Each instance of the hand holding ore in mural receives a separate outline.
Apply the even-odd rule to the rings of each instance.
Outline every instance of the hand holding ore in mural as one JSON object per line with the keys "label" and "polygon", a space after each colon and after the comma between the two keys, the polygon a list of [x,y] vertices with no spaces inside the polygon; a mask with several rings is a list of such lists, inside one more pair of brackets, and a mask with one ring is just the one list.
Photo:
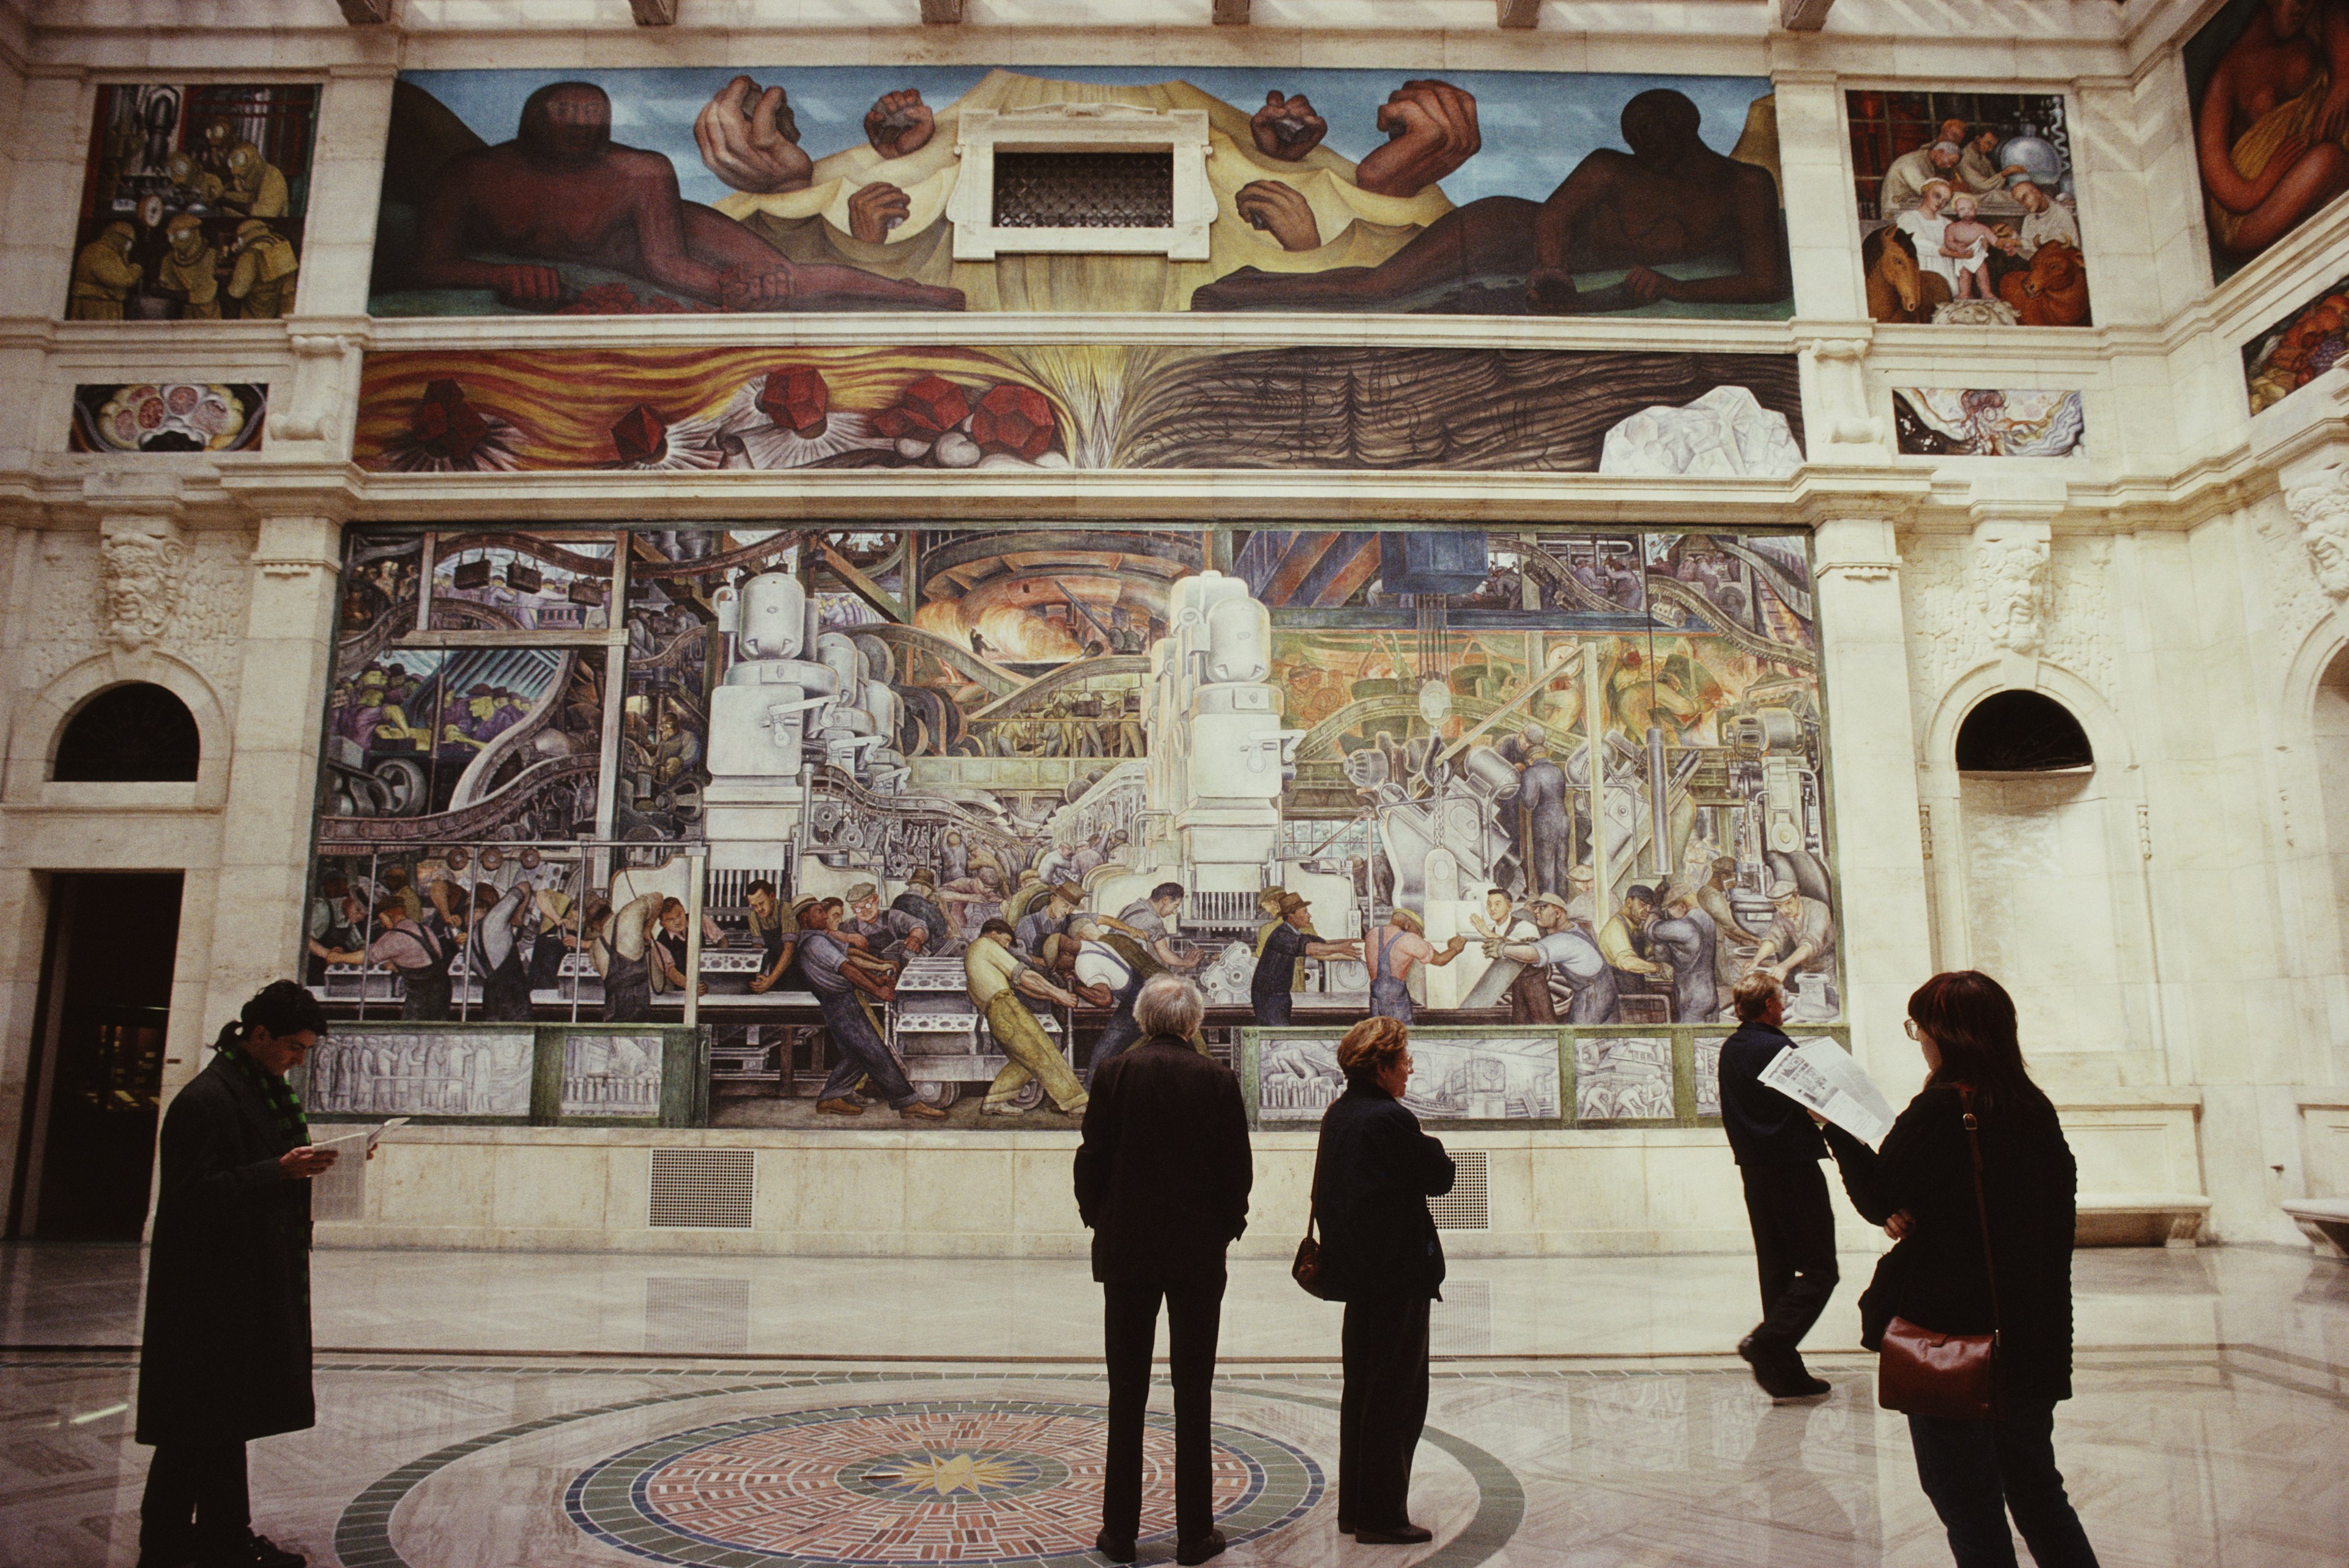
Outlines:
{"label": "hand holding ore in mural", "polygon": [[1245,184],[1235,195],[1235,207],[1239,216],[1257,229],[1268,233],[1288,251],[1296,252],[1318,248],[1322,242],[1311,206],[1300,191],[1279,181],[1264,180]]}
{"label": "hand holding ore in mural", "polygon": [[1404,82],[1378,111],[1376,124],[1391,140],[1359,163],[1355,181],[1361,189],[1381,194],[1405,198],[1453,173],[1482,147],[1475,99],[1468,92],[1440,80],[1423,79]]}
{"label": "hand holding ore in mural", "polygon": [[882,95],[864,117],[864,127],[868,142],[885,160],[907,156],[931,142],[936,128],[932,110],[923,102],[918,89],[907,88]]}
{"label": "hand holding ore in mural", "polygon": [[698,113],[693,129],[703,163],[730,188],[750,193],[772,193],[805,188],[812,179],[812,161],[799,146],[799,132],[784,89],[779,86],[761,89],[750,77],[736,76]]}
{"label": "hand holding ore in mural", "polygon": [[874,182],[860,187],[848,200],[851,235],[858,240],[874,244],[885,242],[889,233],[905,223],[910,215],[910,198],[901,188],[885,182]]}
{"label": "hand holding ore in mural", "polygon": [[1258,151],[1278,161],[1293,162],[1304,159],[1325,137],[1328,126],[1303,94],[1285,97],[1278,91],[1269,91],[1265,105],[1250,118],[1251,138]]}

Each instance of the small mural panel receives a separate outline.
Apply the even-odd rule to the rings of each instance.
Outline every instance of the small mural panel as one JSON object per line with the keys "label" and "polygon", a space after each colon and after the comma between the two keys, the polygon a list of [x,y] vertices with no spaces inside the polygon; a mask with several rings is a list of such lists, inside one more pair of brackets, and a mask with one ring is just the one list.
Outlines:
{"label": "small mural panel", "polygon": [[[1766,78],[1469,71],[1416,79],[1381,71],[1317,69],[1063,67],[1046,75],[977,67],[690,68],[409,71],[395,86],[369,310],[378,316],[717,311],[1329,311],[1785,318],[1793,313],[1773,93]],[[1105,114],[1118,117],[1113,147],[1091,131]],[[1083,234],[1081,244],[1058,244],[1037,232]]]}
{"label": "small mural panel", "polygon": [[1847,93],[1868,314],[1878,322],[2051,327],[2090,325],[2092,313],[2075,194],[2071,131],[2062,96],[1948,92],[1911,92],[1870,88]]}
{"label": "small mural panel", "polygon": [[1574,1038],[1576,1116],[1578,1121],[1671,1120],[1676,1116],[1672,1040],[1669,1034],[1577,1033]]}
{"label": "small mural panel", "polygon": [[560,1109],[564,1116],[658,1116],[660,1110],[665,1040],[658,1034],[632,1035],[595,1033],[566,1034],[563,1045],[563,1073]]}
{"label": "small mural panel", "polygon": [[[1554,1030],[1531,1034],[1423,1027],[1412,1033],[1414,1071],[1403,1104],[1425,1120],[1550,1121],[1561,1116],[1559,1036]],[[1257,1111],[1260,1123],[1318,1122],[1329,1105],[1345,1091],[1344,1077],[1335,1053],[1342,1029],[1320,1033],[1268,1033],[1258,1036],[1257,1061]]]}
{"label": "small mural panel", "polygon": [[2251,410],[2256,414],[2274,405],[2349,357],[2349,276],[2343,277],[2243,346],[2242,352]]}
{"label": "small mural panel", "polygon": [[2180,50],[2192,109],[2195,147],[2215,281],[2223,282],[2349,188],[2349,22],[2332,0],[2230,0]]}
{"label": "small mural panel", "polygon": [[78,452],[196,452],[214,454],[262,449],[269,388],[254,384],[167,383],[83,384],[76,387],[68,450]]}
{"label": "small mural panel", "polygon": [[[1789,354],[1296,347],[1258,349],[1140,351],[1103,346],[1043,345],[986,348],[399,350],[368,354],[357,423],[356,461],[377,472],[852,469],[1010,471],[1229,468],[1594,472],[1631,475],[1791,475],[1804,460],[1798,360]],[[452,553],[489,586],[508,581],[475,539]],[[593,581],[598,567],[544,558],[530,564],[550,595],[563,568]]]}
{"label": "small mural panel", "polygon": [[74,320],[202,320],[273,318],[293,314],[304,237],[319,99],[317,85],[137,83],[98,88],[66,314]]}
{"label": "small mural panel", "polygon": [[443,1030],[411,1033],[370,1032],[323,1034],[307,1064],[303,1099],[311,1115],[525,1116],[530,1113],[533,1037],[532,1032],[457,1032]]}
{"label": "small mural panel", "polygon": [[1929,388],[1895,388],[1892,393],[1899,450],[1909,456],[2085,457],[2084,407],[2081,393],[2075,390]]}

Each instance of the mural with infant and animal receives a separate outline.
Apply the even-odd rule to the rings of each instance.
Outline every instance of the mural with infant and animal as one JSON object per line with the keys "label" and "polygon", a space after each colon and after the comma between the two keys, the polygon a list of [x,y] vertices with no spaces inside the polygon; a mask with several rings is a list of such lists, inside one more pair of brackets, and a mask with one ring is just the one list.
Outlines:
{"label": "mural with infant and animal", "polygon": [[406,72],[395,85],[370,308],[376,316],[868,311],[1313,311],[1785,319],[1794,313],[1773,95],[1767,78],[1470,71],[1433,78],[1373,70],[1125,67],[745,67]]}
{"label": "mural with infant and animal", "polygon": [[2093,325],[2076,198],[2069,123],[2062,96],[1859,89],[1846,94],[1868,315],[1877,322],[1987,326],[2067,327]]}

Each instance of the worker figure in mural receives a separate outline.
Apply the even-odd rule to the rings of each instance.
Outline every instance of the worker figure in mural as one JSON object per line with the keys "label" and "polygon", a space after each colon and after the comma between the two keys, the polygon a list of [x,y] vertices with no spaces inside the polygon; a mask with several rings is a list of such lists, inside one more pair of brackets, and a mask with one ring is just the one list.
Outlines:
{"label": "worker figure in mural", "polygon": [[[565,286],[554,264],[570,262],[617,272],[730,310],[960,309],[960,291],[887,279],[854,268],[794,264],[731,218],[681,197],[675,170],[665,155],[613,142],[611,103],[604,88],[573,81],[542,88],[525,102],[513,140],[459,154],[441,168],[419,219],[416,281],[426,287],[490,289],[507,305],[551,309],[563,302]],[[520,259],[508,261],[475,260],[478,252]]]}
{"label": "worker figure in mural", "polygon": [[862,1083],[909,1120],[941,1120],[945,1113],[919,1102],[874,1016],[867,999],[886,1002],[894,998],[895,969],[843,940],[834,929],[844,910],[842,901],[808,898],[793,908],[800,931],[796,963],[822,1009],[826,1033],[839,1061],[818,1093],[817,1111],[824,1116],[862,1116],[865,1107],[855,1096]]}
{"label": "worker figure in mural", "polygon": [[1019,1114],[1013,1098],[1032,1079],[1040,1082],[1055,1107],[1064,1115],[1081,1116],[1089,1099],[1081,1083],[1019,996],[1022,992],[1073,1008],[1080,999],[1012,950],[1013,928],[999,917],[988,919],[965,953],[968,994],[985,1017],[990,1033],[1009,1060],[991,1084],[981,1109],[986,1116]]}
{"label": "worker figure in mural", "polygon": [[1618,1011],[1618,991],[1615,975],[1594,939],[1571,922],[1565,898],[1546,892],[1530,900],[1530,913],[1542,936],[1531,943],[1509,942],[1500,945],[1499,956],[1533,967],[1556,969],[1573,990],[1567,1022],[1575,1024],[1613,1023]]}
{"label": "worker figure in mural", "polygon": [[[1444,214],[1392,258],[1375,266],[1288,275],[1242,268],[1194,293],[1192,309],[1385,309],[1443,287],[1494,276],[1522,276],[1529,309],[1544,313],[1593,313],[1632,308],[1662,300],[1695,303],[1768,303],[1790,297],[1791,280],[1775,182],[1766,170],[1713,151],[1700,138],[1701,113],[1692,99],[1670,88],[1637,94],[1621,111],[1620,126],[1628,151],[1603,148],[1589,153],[1544,202],[1511,196],[1488,196]],[[1694,280],[1668,276],[1655,268],[1727,254],[1734,270]],[[1626,270],[1621,283],[1586,292],[1577,286],[1575,273]]]}

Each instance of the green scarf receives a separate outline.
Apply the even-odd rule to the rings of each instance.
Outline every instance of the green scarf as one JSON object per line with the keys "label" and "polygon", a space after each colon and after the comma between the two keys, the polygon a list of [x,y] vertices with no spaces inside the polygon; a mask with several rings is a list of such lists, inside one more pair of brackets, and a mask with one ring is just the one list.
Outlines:
{"label": "green scarf", "polygon": [[306,1145],[310,1140],[301,1099],[283,1076],[266,1071],[239,1045],[220,1048],[219,1056],[259,1088],[271,1110],[276,1127],[292,1146]]}

